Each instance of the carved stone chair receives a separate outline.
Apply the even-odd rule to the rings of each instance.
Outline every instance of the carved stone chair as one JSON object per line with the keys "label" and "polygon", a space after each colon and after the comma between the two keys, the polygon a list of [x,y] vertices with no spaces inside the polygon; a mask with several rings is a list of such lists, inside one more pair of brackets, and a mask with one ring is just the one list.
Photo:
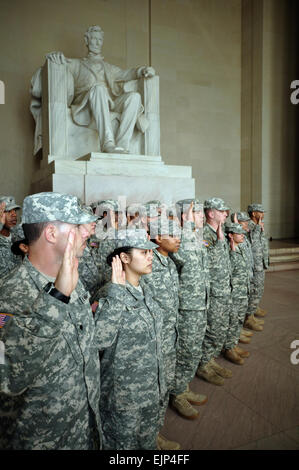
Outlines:
{"label": "carved stone chair", "polygon": [[[92,152],[100,152],[100,144],[97,130],[92,124],[88,127],[79,126],[73,122],[70,106],[73,99],[73,77],[65,65],[58,65],[47,59],[44,65],[34,75],[31,82],[31,91],[32,99],[30,108],[36,122],[34,154],[42,147],[44,159],[48,162],[59,159],[76,160]],[[151,78],[134,80],[124,83],[124,91],[136,91],[140,93],[144,111],[144,127],[143,132],[135,126],[133,137],[130,146],[130,153],[136,155],[160,156],[160,127],[159,104],[159,77],[155,76]],[[119,121],[119,114],[111,111],[111,118],[114,131],[116,131]]]}

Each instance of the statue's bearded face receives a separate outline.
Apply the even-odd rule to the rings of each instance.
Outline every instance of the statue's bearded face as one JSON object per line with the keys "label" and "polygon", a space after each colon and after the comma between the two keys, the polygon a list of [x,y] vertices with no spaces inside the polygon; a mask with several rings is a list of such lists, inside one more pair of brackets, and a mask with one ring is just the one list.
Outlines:
{"label": "statue's bearded face", "polygon": [[90,33],[88,39],[88,45],[87,43],[88,49],[89,51],[95,54],[97,54],[101,53],[101,51],[103,43],[103,38],[100,32],[94,31]]}

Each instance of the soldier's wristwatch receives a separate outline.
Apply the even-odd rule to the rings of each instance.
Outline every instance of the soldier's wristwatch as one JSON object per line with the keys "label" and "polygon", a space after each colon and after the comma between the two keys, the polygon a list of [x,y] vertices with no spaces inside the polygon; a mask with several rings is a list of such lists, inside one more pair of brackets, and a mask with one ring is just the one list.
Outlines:
{"label": "soldier's wristwatch", "polygon": [[62,293],[55,287],[53,282],[49,282],[44,288],[44,291],[50,295],[63,302],[67,304],[69,303],[70,297],[65,295]]}

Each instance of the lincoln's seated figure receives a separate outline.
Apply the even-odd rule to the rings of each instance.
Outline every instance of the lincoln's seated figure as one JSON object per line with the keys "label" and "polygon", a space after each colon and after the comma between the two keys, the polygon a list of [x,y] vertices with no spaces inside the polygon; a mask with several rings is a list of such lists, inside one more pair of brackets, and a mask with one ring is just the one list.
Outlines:
{"label": "lincoln's seated figure", "polygon": [[[92,150],[110,153],[130,153],[130,144],[134,131],[144,132],[148,124],[144,114],[144,109],[139,92],[127,86],[130,81],[142,78],[151,78],[155,76],[155,70],[151,67],[144,66],[124,70],[106,62],[101,54],[104,34],[100,26],[92,26],[86,32],[84,36],[88,51],[87,56],[81,59],[74,59],[66,58],[62,52],[52,52],[46,56],[50,64],[63,65],[67,75],[67,95],[66,102],[70,110],[72,121],[77,126],[90,128],[98,131],[99,143],[99,148]],[[31,110],[35,118],[37,127],[35,137],[35,154],[41,146],[41,114],[40,107],[41,99],[42,69],[39,69],[33,77],[31,91],[32,97]],[[117,127],[112,123],[117,116]],[[59,126],[59,121],[55,124]]]}

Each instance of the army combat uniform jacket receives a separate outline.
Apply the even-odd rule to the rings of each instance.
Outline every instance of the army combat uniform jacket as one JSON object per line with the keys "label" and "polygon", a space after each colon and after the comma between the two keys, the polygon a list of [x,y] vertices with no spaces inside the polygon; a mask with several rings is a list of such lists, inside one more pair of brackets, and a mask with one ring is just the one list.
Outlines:
{"label": "army combat uniform jacket", "polygon": [[251,270],[248,269],[248,255],[244,249],[239,245],[243,245],[244,242],[236,246],[234,251],[230,249],[231,273],[232,297],[232,313],[230,320],[225,347],[227,349],[231,349],[237,345],[238,343],[241,331],[244,321],[248,305],[248,298],[250,291]]}
{"label": "army combat uniform jacket", "polygon": [[146,283],[152,291],[153,298],[160,306],[162,314],[162,341],[163,363],[165,374],[165,378],[167,385],[167,391],[163,405],[161,408],[161,426],[163,425],[165,413],[169,402],[169,393],[174,389],[175,381],[176,351],[178,332],[178,308],[179,304],[178,295],[178,290],[179,282],[177,270],[175,264],[169,256],[164,256],[156,250],[153,250],[153,265],[151,274],[145,275],[141,278],[141,284]]}
{"label": "army combat uniform jacket", "polygon": [[[79,280],[76,288],[71,295],[70,302],[66,304],[48,294],[43,289],[50,280],[42,274],[25,258],[23,264],[0,283],[0,310],[6,324],[0,329],[0,340],[4,346],[4,359],[0,365],[0,413],[2,414],[0,422],[0,449],[35,449],[39,450],[58,449],[92,449],[101,447],[101,429],[99,411],[100,387],[100,368],[98,352],[102,333],[96,326],[90,307],[88,294]],[[115,321],[110,330],[104,332],[106,345],[114,338],[115,324],[121,317],[120,301],[124,288],[113,284],[112,290],[99,307],[97,314],[105,318],[105,312],[113,311]],[[118,316],[113,306],[117,299]]]}
{"label": "army combat uniform jacket", "polygon": [[101,276],[98,268],[97,261],[97,256],[96,249],[86,246],[84,250],[83,254],[79,261],[78,269],[80,278],[86,290],[90,293],[92,298],[99,288],[101,283]]}
{"label": "army combat uniform jacket", "polygon": [[231,268],[229,254],[229,248],[226,240],[218,240],[216,231],[209,224],[205,224],[203,234],[204,239],[207,247],[209,264],[210,284],[210,304],[208,309],[206,334],[203,343],[203,348],[202,365],[206,364],[219,355],[225,343],[227,335],[230,319],[232,302],[231,299]]}
{"label": "army combat uniform jacket", "polygon": [[230,296],[231,292],[231,271],[229,255],[229,248],[226,240],[218,240],[216,231],[208,224],[205,224],[203,234],[204,239],[207,247],[209,272],[210,278],[210,295],[214,297],[223,297]]}
{"label": "army combat uniform jacket", "polygon": [[[163,360],[161,347],[162,317],[159,307],[153,300],[150,289],[145,285],[140,291],[127,282],[125,296],[122,302],[124,309],[121,322],[114,340],[110,348],[104,341],[101,346],[104,350],[100,352],[101,362],[101,394],[100,409],[103,432],[104,449],[132,450],[141,449],[155,449],[159,422],[159,411],[166,389],[163,371]],[[100,294],[99,303],[105,298],[106,290],[110,286],[106,284]],[[110,317],[114,318],[112,311]],[[101,317],[98,324],[101,325]]]}
{"label": "army combat uniform jacket", "polygon": [[146,283],[152,291],[152,295],[154,299],[159,305],[163,313],[162,348],[164,355],[175,353],[177,334],[178,308],[179,306],[178,292],[179,288],[179,280],[176,267],[172,259],[168,256],[164,256],[156,250],[153,250],[153,265],[151,274],[145,275],[141,278],[141,284]]}
{"label": "army combat uniform jacket", "polygon": [[183,393],[194,376],[202,355],[202,344],[205,333],[207,320],[206,316],[209,299],[210,282],[209,277],[207,251],[203,242],[194,230],[194,224],[190,222],[186,222],[182,231],[181,244],[178,252],[169,254],[175,263],[178,271],[179,279],[179,291],[178,344],[177,353],[176,376],[175,395]]}
{"label": "army combat uniform jacket", "polygon": [[0,234],[0,279],[8,274],[17,266],[22,262],[21,256],[17,256],[11,251],[12,239],[12,235],[6,237]]}
{"label": "army combat uniform jacket", "polygon": [[262,229],[260,225],[256,224],[251,220],[248,223],[248,228],[250,229],[249,236],[249,240],[250,240],[253,258],[253,276],[251,282],[251,286],[249,298],[247,314],[252,316],[256,311],[264,292],[265,271],[268,267],[269,263],[268,242],[265,233]]}
{"label": "army combat uniform jacket", "polygon": [[170,253],[169,255],[174,262],[177,268],[179,276],[179,308],[189,310],[206,309],[209,301],[210,285],[208,259],[206,247],[203,241],[194,230],[194,223],[186,222],[182,231],[182,235],[180,248],[177,253]]}
{"label": "army combat uniform jacket", "polygon": [[262,229],[260,225],[256,224],[251,220],[248,223],[248,227],[250,230],[249,237],[251,244],[252,251],[254,263],[254,271],[262,271],[268,268],[269,264],[269,260],[268,243],[265,233]]}

